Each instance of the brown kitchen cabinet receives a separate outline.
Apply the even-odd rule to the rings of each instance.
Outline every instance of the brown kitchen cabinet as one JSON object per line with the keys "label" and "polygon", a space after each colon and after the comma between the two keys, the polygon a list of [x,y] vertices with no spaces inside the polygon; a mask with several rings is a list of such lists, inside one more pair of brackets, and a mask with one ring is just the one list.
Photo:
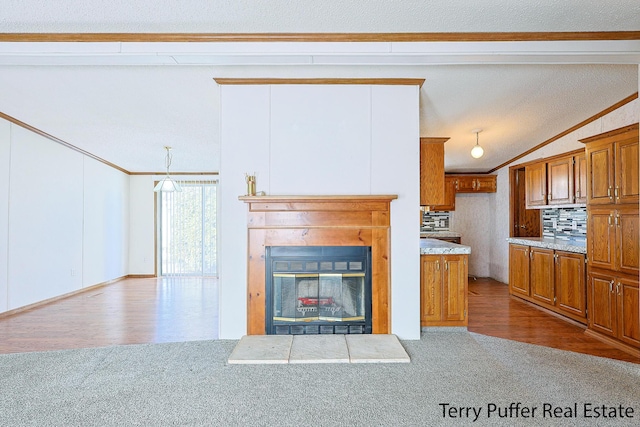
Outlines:
{"label": "brown kitchen cabinet", "polygon": [[465,326],[469,323],[467,313],[468,307],[468,300],[467,296],[468,286],[468,255],[421,255],[421,326]]}
{"label": "brown kitchen cabinet", "polygon": [[640,248],[639,195],[638,123],[581,140],[585,145],[587,172],[587,215],[588,295],[589,309],[587,333],[633,354],[640,356],[640,310],[638,294],[638,278],[640,274],[639,252]]}
{"label": "brown kitchen cabinet", "polygon": [[587,175],[586,156],[584,153],[579,155],[574,156],[574,200],[576,204],[583,204],[587,202]]}
{"label": "brown kitchen cabinet", "polygon": [[540,162],[525,166],[526,198],[526,208],[528,209],[541,206],[547,206],[547,179],[546,162]]}
{"label": "brown kitchen cabinet", "polygon": [[457,183],[456,188],[456,193],[491,193],[497,191],[497,175],[455,175]]}
{"label": "brown kitchen cabinet", "polygon": [[532,247],[526,245],[510,244],[509,284],[510,294],[518,297],[582,323],[587,323],[586,277],[585,258],[584,254],[542,248]]}
{"label": "brown kitchen cabinet", "polygon": [[430,206],[429,209],[431,211],[455,211],[455,203],[456,185],[457,179],[453,176],[449,175],[445,175],[444,182],[444,200],[443,204]]}
{"label": "brown kitchen cabinet", "polygon": [[578,205],[585,204],[587,199],[587,176],[586,157],[583,150],[577,150],[564,154],[543,159],[525,165],[525,183],[526,205],[527,209],[533,208],[538,209],[550,206],[561,205]]}
{"label": "brown kitchen cabinet", "polygon": [[562,205],[574,203],[574,157],[570,156],[547,162],[546,166],[547,172],[547,201],[549,205]]}
{"label": "brown kitchen cabinet", "polygon": [[638,154],[638,124],[630,126],[581,140],[586,146],[587,174],[587,201],[588,205],[613,204],[639,204],[639,194],[638,169],[639,165]]}
{"label": "brown kitchen cabinet", "polygon": [[527,297],[530,295],[530,283],[529,279],[530,275],[529,268],[530,264],[529,253],[529,246],[514,244],[510,244],[509,249],[509,283],[510,293],[513,295],[519,295]]}
{"label": "brown kitchen cabinet", "polygon": [[630,274],[640,275],[639,251],[640,247],[640,227],[638,207],[634,206],[613,205],[611,206],[601,206],[589,207],[587,218],[587,234],[589,266],[604,269]]}
{"label": "brown kitchen cabinet", "polygon": [[636,348],[640,348],[640,306],[638,277],[617,276],[605,271],[591,271],[589,275],[589,303],[590,311],[588,327],[590,331],[615,338],[624,343]]}
{"label": "brown kitchen cabinet", "polygon": [[437,206],[445,204],[445,185],[444,162],[444,144],[449,138],[428,138],[424,137],[420,139],[420,206]]}

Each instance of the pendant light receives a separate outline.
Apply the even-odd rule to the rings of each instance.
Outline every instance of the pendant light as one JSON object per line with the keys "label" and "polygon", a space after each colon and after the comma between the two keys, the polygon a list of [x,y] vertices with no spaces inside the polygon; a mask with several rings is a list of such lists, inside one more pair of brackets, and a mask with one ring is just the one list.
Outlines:
{"label": "pendant light", "polygon": [[476,159],[482,157],[484,153],[484,152],[483,148],[479,145],[478,138],[478,134],[483,130],[481,129],[476,129],[472,131],[472,132],[476,134],[476,145],[472,148],[471,152],[471,156]]}
{"label": "pendant light", "polygon": [[170,177],[169,172],[169,168],[171,164],[172,159],[171,150],[171,146],[164,146],[165,150],[167,151],[166,158],[166,176],[161,180],[157,184],[154,189],[154,192],[175,192],[173,191],[181,192],[182,190],[181,186],[174,180]]}

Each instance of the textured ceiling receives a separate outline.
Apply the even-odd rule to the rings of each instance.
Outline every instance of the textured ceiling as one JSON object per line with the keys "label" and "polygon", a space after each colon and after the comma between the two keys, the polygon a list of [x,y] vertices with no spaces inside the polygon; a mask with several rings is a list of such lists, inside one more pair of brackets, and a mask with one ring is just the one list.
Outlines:
{"label": "textured ceiling", "polygon": [[[452,137],[446,145],[446,168],[450,171],[487,171],[637,91],[640,41],[625,42],[553,43],[455,43],[435,44],[341,43],[174,44],[166,43],[0,43],[0,111],[38,128],[132,172],[162,171],[165,145],[174,147],[172,170],[190,172],[219,170],[219,89],[213,77],[411,77],[427,79],[420,93],[421,136]],[[26,0],[4,0],[0,21],[0,32],[180,32],[184,33],[265,32],[413,32],[512,31],[589,31],[640,30],[640,1],[535,1],[523,2],[450,0],[446,1],[249,1],[159,0],[102,2],[95,0],[57,2]],[[477,128],[483,128],[479,141],[485,148],[485,157],[476,161],[469,156]]]}

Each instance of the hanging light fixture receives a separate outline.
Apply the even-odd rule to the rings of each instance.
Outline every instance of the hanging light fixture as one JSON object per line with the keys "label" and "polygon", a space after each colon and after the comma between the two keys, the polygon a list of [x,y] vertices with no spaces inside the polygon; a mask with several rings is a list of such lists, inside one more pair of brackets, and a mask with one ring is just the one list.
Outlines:
{"label": "hanging light fixture", "polygon": [[472,131],[472,132],[476,134],[476,145],[472,148],[471,152],[471,156],[476,159],[482,157],[484,153],[484,149],[479,145],[478,138],[478,134],[483,130],[481,129],[476,129]]}
{"label": "hanging light fixture", "polygon": [[169,172],[169,168],[171,164],[172,159],[171,150],[171,146],[164,146],[167,152],[166,157],[166,176],[161,180],[157,184],[154,189],[154,192],[172,192],[177,191],[181,193],[182,189],[178,183],[170,177]]}

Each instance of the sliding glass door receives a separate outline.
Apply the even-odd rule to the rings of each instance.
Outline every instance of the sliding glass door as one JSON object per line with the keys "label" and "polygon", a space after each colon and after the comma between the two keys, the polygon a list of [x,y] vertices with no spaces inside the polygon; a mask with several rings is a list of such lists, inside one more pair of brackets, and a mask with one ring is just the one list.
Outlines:
{"label": "sliding glass door", "polygon": [[181,192],[158,192],[159,222],[158,238],[159,256],[159,269],[162,276],[178,275],[185,276],[217,276],[216,207],[216,181],[177,181],[183,187]]}

